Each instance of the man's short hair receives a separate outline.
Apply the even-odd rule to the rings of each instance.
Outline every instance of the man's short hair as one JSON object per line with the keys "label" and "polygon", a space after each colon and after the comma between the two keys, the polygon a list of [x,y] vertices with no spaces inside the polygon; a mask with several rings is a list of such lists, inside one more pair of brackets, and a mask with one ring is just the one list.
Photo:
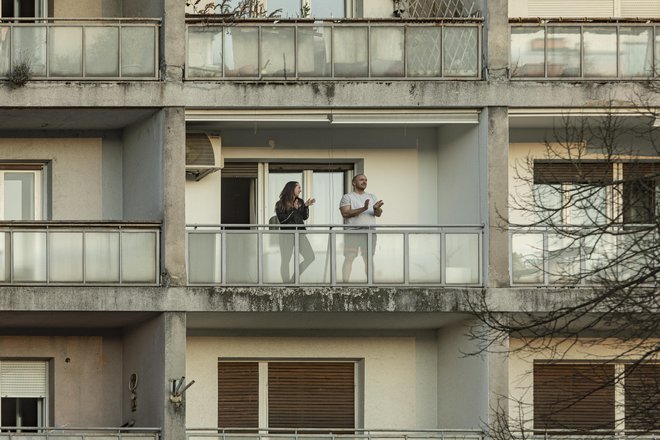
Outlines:
{"label": "man's short hair", "polygon": [[356,181],[359,176],[363,176],[367,177],[366,176],[364,173],[360,173],[353,176],[351,183],[352,181],[352,185],[355,185]]}

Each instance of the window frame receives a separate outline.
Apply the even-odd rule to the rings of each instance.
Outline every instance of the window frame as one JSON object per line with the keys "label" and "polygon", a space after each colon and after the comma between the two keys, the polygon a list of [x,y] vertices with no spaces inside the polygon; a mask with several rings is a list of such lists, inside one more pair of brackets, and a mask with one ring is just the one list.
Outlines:
{"label": "window frame", "polygon": [[46,196],[45,184],[47,180],[46,163],[32,163],[24,164],[0,163],[0,221],[6,221],[5,214],[5,176],[8,174],[29,174],[33,176],[33,218],[29,219],[19,219],[22,221],[38,221],[46,219]]}
{"label": "window frame", "polygon": [[[38,427],[45,427],[49,426],[51,407],[52,381],[52,365],[50,360],[38,359],[0,359],[0,372],[3,366],[14,364],[16,366],[28,363],[35,365],[39,364],[39,367],[43,367],[44,375],[44,395],[39,397],[29,396],[26,392],[24,396],[18,395],[21,393],[13,393],[12,396],[6,396],[4,390],[0,389],[0,413],[2,409],[2,401],[6,398],[16,398],[20,399],[30,398],[37,399],[37,409]],[[23,432],[23,430],[17,429],[14,432]],[[17,428],[23,425],[17,424]],[[3,382],[0,381],[0,388]]]}

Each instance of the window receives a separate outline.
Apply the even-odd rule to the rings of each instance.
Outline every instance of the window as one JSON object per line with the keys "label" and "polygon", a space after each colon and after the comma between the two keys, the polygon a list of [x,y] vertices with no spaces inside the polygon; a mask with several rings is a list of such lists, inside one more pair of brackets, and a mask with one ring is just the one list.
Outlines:
{"label": "window", "polygon": [[317,362],[312,361],[228,361],[220,359],[218,363],[218,427],[261,428],[327,428],[353,430],[356,424],[355,388],[356,362],[348,361]]}
{"label": "window", "polygon": [[[46,361],[0,361],[0,426],[16,428],[11,431],[26,432],[35,431],[28,428],[42,427],[47,425],[48,366]],[[24,427],[29,429],[19,429]]]}
{"label": "window", "polygon": [[609,210],[610,205],[609,201],[608,186],[612,184],[613,172],[612,164],[592,162],[556,162],[534,161],[534,193],[535,201],[533,209],[538,210],[538,220],[549,221],[555,224],[564,224],[587,225],[601,223],[610,217]]}
{"label": "window", "polygon": [[346,9],[345,0],[266,0],[268,14],[280,9],[279,15],[285,18],[303,18],[307,17],[324,18],[341,18],[346,17]]}
{"label": "window", "polygon": [[39,220],[43,219],[43,200],[42,193],[44,164],[27,164],[0,164],[0,220]]}
{"label": "window", "polygon": [[342,196],[350,186],[354,165],[343,163],[330,164],[312,163],[286,163],[226,162],[222,170],[221,193],[221,224],[246,224],[267,223],[274,214],[274,207],[285,184],[289,181],[298,181],[304,190],[300,197],[306,199],[312,197],[316,198],[316,203],[310,213],[308,224],[339,224],[343,223],[339,210],[339,202]]}
{"label": "window", "polygon": [[0,16],[5,17],[44,17],[48,16],[48,0],[1,0],[0,9]]}
{"label": "window", "polygon": [[660,163],[623,163],[623,219],[624,223],[655,224],[660,206]]}
{"label": "window", "polygon": [[[640,364],[546,363],[536,361],[534,365],[533,382],[534,416],[534,430],[538,432],[553,430],[576,433],[591,430],[600,430],[599,434],[616,431],[652,431],[660,428],[660,409],[658,405],[658,393],[660,381],[660,364],[644,363]],[[616,415],[616,402],[622,402],[623,412]]]}

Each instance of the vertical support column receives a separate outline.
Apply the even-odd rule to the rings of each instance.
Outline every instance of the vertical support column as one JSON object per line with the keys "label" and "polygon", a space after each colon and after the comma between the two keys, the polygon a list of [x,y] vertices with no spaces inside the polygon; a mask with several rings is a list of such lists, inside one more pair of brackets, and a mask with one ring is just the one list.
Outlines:
{"label": "vertical support column", "polygon": [[[185,393],[180,405],[170,402],[171,384],[173,379],[179,380],[185,376],[186,364],[186,314],[182,312],[168,312],[163,314],[164,326],[164,371],[166,380],[163,385],[165,389],[164,398],[164,408],[162,430],[162,440],[176,440],[185,439]],[[190,382],[193,378],[186,378],[186,383]]]}
{"label": "vertical support column", "polygon": [[[491,432],[500,433],[508,433],[509,409],[509,340],[506,339],[490,346],[488,353],[489,410],[488,419],[488,427]],[[499,437],[496,435],[491,435],[491,437]]]}
{"label": "vertical support column", "polygon": [[183,70],[185,63],[186,34],[185,15],[185,2],[180,0],[162,0],[161,3],[163,8],[162,15],[163,19],[162,23],[160,39],[161,72],[165,81],[182,81],[183,77]]}
{"label": "vertical support column", "polygon": [[185,261],[186,250],[185,245],[185,112],[183,108],[167,108],[162,110],[164,114],[163,139],[163,178],[164,216],[161,244],[162,267],[165,273],[162,281],[165,286],[182,286],[187,284]]}
{"label": "vertical support column", "polygon": [[487,206],[485,255],[487,260],[487,287],[509,287],[509,243],[507,226],[508,220],[508,170],[509,136],[508,111],[507,107],[489,107],[482,111],[480,119],[480,134],[481,144],[487,158],[486,171],[487,178],[486,182]]}
{"label": "vertical support column", "polygon": [[494,80],[508,80],[508,69],[510,46],[508,15],[508,4],[509,0],[486,0],[485,13],[484,50],[484,58],[486,67],[485,74],[487,75],[485,79]]}

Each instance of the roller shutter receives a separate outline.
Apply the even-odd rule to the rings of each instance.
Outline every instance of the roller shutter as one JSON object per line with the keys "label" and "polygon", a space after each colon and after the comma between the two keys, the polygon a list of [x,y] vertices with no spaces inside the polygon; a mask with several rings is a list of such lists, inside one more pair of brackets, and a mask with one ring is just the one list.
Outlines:
{"label": "roller shutter", "polygon": [[573,183],[596,185],[607,185],[612,183],[613,175],[613,167],[611,163],[570,162],[554,162],[534,161],[534,184],[550,184]]}
{"label": "roller shutter", "polygon": [[660,364],[639,364],[635,365],[626,366],[625,371],[625,426],[627,431],[631,430],[648,432],[660,430]]}
{"label": "roller shutter", "polygon": [[533,17],[561,17],[566,18],[589,17],[612,17],[614,14],[614,0],[528,0],[528,16]]}
{"label": "roller shutter", "polygon": [[533,378],[534,420],[534,430],[541,434],[544,430],[559,430],[568,433],[579,433],[585,430],[613,430],[615,425],[615,406],[614,365],[590,364],[551,364],[535,363]]}
{"label": "roller shutter", "polygon": [[44,361],[2,361],[0,364],[0,396],[14,398],[46,398],[48,386],[47,379],[47,363]]}
{"label": "roller shutter", "polygon": [[259,367],[258,362],[218,362],[218,427],[254,428],[259,426]]}

